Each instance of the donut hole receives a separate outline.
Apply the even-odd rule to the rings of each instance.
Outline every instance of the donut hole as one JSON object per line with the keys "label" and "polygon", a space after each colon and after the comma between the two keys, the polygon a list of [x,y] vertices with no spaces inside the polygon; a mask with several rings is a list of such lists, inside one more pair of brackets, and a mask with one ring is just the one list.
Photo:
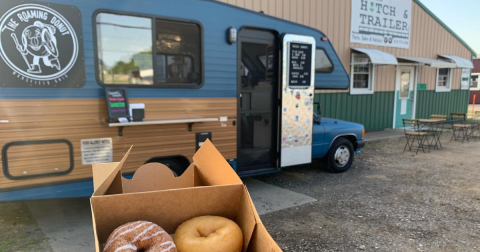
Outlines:
{"label": "donut hole", "polygon": [[203,228],[198,228],[197,231],[199,235],[199,237],[207,237],[213,232],[211,231],[213,230],[204,228],[202,229]]}
{"label": "donut hole", "polygon": [[212,234],[219,233],[217,232],[221,229],[214,227],[198,227],[197,230],[199,236],[197,237],[202,237],[206,238],[210,236]]}

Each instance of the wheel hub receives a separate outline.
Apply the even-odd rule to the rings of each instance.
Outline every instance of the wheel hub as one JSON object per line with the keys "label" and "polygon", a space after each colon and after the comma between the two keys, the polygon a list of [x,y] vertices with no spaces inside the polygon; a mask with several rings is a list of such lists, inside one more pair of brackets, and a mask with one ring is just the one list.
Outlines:
{"label": "wheel hub", "polygon": [[345,166],[348,162],[350,158],[350,154],[351,156],[349,149],[345,146],[343,145],[338,148],[337,149],[335,153],[335,161],[337,165],[341,167]]}

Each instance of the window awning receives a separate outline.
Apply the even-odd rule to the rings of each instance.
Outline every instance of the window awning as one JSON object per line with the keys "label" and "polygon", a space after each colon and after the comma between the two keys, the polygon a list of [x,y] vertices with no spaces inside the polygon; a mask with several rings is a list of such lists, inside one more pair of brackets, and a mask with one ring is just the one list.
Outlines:
{"label": "window awning", "polygon": [[439,54],[439,56],[450,60],[452,61],[456,64],[457,68],[461,68],[472,69],[474,68],[472,61],[469,60],[458,56],[451,55]]}
{"label": "window awning", "polygon": [[425,58],[415,57],[411,57],[397,56],[398,59],[400,59],[415,62],[424,64],[434,68],[455,68],[457,67],[456,64],[447,62],[445,61],[431,59]]}
{"label": "window awning", "polygon": [[398,65],[398,62],[396,57],[395,56],[385,52],[378,50],[374,49],[356,48],[352,48],[353,50],[366,54],[370,59],[372,64],[389,65]]}

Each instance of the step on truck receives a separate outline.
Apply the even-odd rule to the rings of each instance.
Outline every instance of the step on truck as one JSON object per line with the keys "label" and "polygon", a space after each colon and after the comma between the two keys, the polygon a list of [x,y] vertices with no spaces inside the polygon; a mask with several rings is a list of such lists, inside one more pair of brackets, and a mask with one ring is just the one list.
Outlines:
{"label": "step on truck", "polygon": [[118,161],[130,146],[135,146],[123,170],[125,176],[131,176],[143,163],[164,162],[177,176],[183,173],[195,152],[208,137],[239,175],[246,176],[277,172],[283,168],[310,163],[315,159],[326,158],[332,172],[344,172],[351,166],[355,155],[364,144],[364,127],[359,124],[321,117],[318,101],[314,101],[315,91],[348,88],[349,78],[327,36],[319,30],[215,1],[201,0],[104,0],[62,0],[24,1],[5,0],[0,3],[0,76],[0,144],[1,148],[0,201],[66,197],[91,196],[93,189],[91,164]]}

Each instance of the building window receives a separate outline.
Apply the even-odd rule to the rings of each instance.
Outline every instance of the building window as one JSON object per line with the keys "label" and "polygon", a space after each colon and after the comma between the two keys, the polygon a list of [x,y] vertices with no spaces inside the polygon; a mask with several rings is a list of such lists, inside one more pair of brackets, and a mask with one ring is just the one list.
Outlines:
{"label": "building window", "polygon": [[331,62],[324,49],[320,48],[318,48],[316,49],[315,58],[315,72],[318,73],[331,73],[333,70],[333,65]]}
{"label": "building window", "polygon": [[96,17],[98,61],[98,68],[99,80],[105,84],[153,85],[152,32],[152,19],[148,18],[120,15],[108,13],[99,13]]}
{"label": "building window", "polygon": [[98,77],[100,84],[110,84],[137,87],[141,86],[152,87],[199,87],[202,81],[202,73],[201,28],[198,24],[185,22],[156,19],[152,17],[140,17],[110,13],[99,13],[96,17],[96,30],[98,65]]}
{"label": "building window", "polygon": [[476,90],[474,91],[480,90],[479,83],[479,75],[472,75],[471,78],[470,89],[472,90]]}
{"label": "building window", "polygon": [[439,68],[441,69],[437,69],[436,91],[439,92],[449,92],[451,89],[451,69],[449,68]]}
{"label": "building window", "polygon": [[350,93],[353,94],[374,94],[374,65],[370,63],[370,59],[365,55],[356,54],[352,54],[351,78]]}

